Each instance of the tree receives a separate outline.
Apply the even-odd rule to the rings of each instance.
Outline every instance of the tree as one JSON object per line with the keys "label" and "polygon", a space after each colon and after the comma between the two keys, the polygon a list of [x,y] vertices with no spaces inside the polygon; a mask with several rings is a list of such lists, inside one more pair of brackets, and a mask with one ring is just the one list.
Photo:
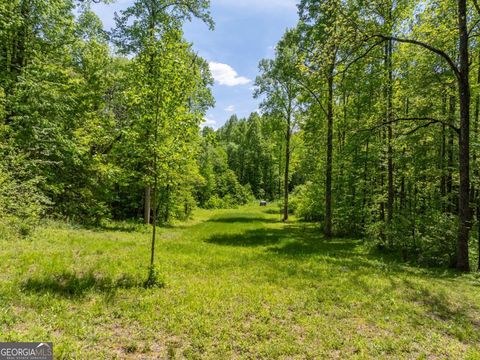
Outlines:
{"label": "tree", "polygon": [[[179,28],[184,20],[189,20],[193,17],[200,18],[212,28],[213,22],[208,12],[209,0],[187,0],[183,1],[153,0],[136,0],[132,6],[121,12],[121,16],[116,14],[116,27],[113,32],[114,43],[124,55],[133,54],[138,54],[139,52],[151,49],[153,43],[160,38],[170,27]],[[144,220],[146,224],[150,223],[151,205],[151,190],[149,186],[145,186],[144,214]],[[153,69],[154,57],[153,53],[147,56],[150,65],[150,69]]]}
{"label": "tree", "polygon": [[287,35],[277,46],[275,59],[271,60],[265,59],[261,61],[259,67],[261,74],[257,78],[255,83],[257,87],[255,93],[255,97],[266,96],[262,102],[261,107],[271,118],[279,121],[278,127],[284,137],[285,150],[283,196],[283,221],[288,221],[288,205],[290,172],[289,171],[292,148],[291,147],[291,141],[293,134],[297,127],[298,121],[296,114],[299,106],[298,97],[300,91],[300,87],[296,79],[298,75],[298,70],[295,66],[296,62],[292,60],[296,55],[289,43]]}
{"label": "tree", "polygon": [[183,160],[182,156],[192,152],[188,145],[200,123],[206,108],[211,104],[210,94],[203,90],[210,82],[205,62],[192,53],[187,45],[181,39],[182,33],[180,29],[183,20],[198,17],[210,24],[213,24],[207,11],[209,2],[204,0],[176,2],[149,0],[137,0],[132,6],[122,12],[121,16],[116,17],[117,26],[114,32],[115,43],[124,54],[137,54],[133,66],[133,72],[137,79],[132,101],[139,120],[135,125],[138,130],[134,138],[141,139],[143,156],[147,161],[145,165],[145,221],[149,223],[150,205],[152,209],[152,238],[149,276],[146,284],[151,285],[155,280],[154,259],[157,219],[157,200],[159,180],[168,181],[168,171],[160,171],[174,168],[173,163]]}
{"label": "tree", "polygon": [[336,81],[352,63],[348,63],[353,52],[350,48],[355,41],[354,34],[342,16],[354,17],[347,3],[335,0],[321,2],[306,0],[302,0],[299,6],[300,21],[298,27],[300,50],[302,54],[302,61],[299,65],[303,73],[302,86],[307,97],[311,97],[317,104],[327,121],[326,138],[325,185],[325,215],[324,234],[328,237],[332,236],[332,194],[333,162],[334,107]]}

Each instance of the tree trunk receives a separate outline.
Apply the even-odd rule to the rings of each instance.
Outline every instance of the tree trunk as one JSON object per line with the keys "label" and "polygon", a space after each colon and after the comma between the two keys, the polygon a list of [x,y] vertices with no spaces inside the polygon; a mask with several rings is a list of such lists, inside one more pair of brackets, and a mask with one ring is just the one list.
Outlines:
{"label": "tree trunk", "polygon": [[[381,222],[385,222],[385,203],[382,198],[382,200],[379,205],[380,220]],[[382,160],[381,170],[382,172],[380,176],[380,185],[381,191],[383,194],[384,190],[385,183],[384,176],[384,169],[383,162]],[[382,232],[382,236],[383,238],[383,234]]]}
{"label": "tree trunk", "polygon": [[278,186],[277,193],[279,197],[281,196],[282,192],[282,179],[281,181],[282,175],[283,156],[283,146],[280,146],[278,168]]}
{"label": "tree trunk", "polygon": [[151,252],[150,267],[152,269],[154,265],[155,251],[156,234],[157,216],[157,204],[156,200],[157,194],[157,176],[155,175],[154,185],[152,193],[152,222],[153,226],[152,233]]}
{"label": "tree trunk", "polygon": [[460,105],[460,125],[459,148],[459,172],[460,178],[459,201],[459,222],[457,244],[457,256],[456,269],[463,271],[469,271],[469,257],[468,248],[470,217],[469,194],[470,189],[469,180],[470,155],[469,150],[470,104],[469,69],[469,60],[468,37],[466,10],[466,0],[458,0],[458,16],[459,38],[459,68],[458,85]]}
{"label": "tree trunk", "polygon": [[367,194],[369,186],[367,186],[368,176],[368,172],[369,150],[369,138],[367,138],[366,146],[365,149],[364,168],[363,181],[364,179],[363,189],[362,210],[362,227],[364,227],[366,222],[366,211],[365,211],[367,203]]}
{"label": "tree trunk", "polygon": [[152,222],[153,226],[152,233],[151,252],[150,267],[150,272],[149,274],[150,280],[155,280],[151,278],[154,274],[155,247],[156,239],[157,213],[157,205],[158,183],[158,174],[157,157],[158,135],[159,115],[158,94],[157,90],[156,99],[156,107],[155,118],[154,127],[155,125],[154,134],[153,171],[154,182],[152,192]]}
{"label": "tree trunk", "polygon": [[146,224],[150,224],[151,204],[151,188],[150,186],[146,186],[145,188],[144,205],[144,223]]}
{"label": "tree trunk", "polygon": [[[448,166],[446,178],[446,186],[447,210],[449,213],[453,213],[453,198],[452,194],[453,188],[453,177],[452,173],[454,165],[454,156],[453,152],[454,146],[454,134],[452,130],[453,129],[449,129],[448,150]],[[454,126],[455,108],[456,104],[455,101],[455,97],[452,95],[450,95],[449,104],[449,123]]]}
{"label": "tree trunk", "polygon": [[477,271],[479,271],[480,273],[480,194],[478,190],[477,191],[477,197],[476,210],[477,230],[478,251],[478,258]]}
{"label": "tree trunk", "polygon": [[[404,211],[407,207],[407,198],[405,182],[405,174],[403,171],[400,183],[400,194],[399,198],[400,202],[400,207],[401,211]],[[409,115],[410,106],[409,102],[409,98],[408,96],[405,100],[405,110],[404,108],[405,117],[408,117]],[[402,158],[405,158],[406,151],[406,147],[404,146],[402,150]]]}
{"label": "tree trunk", "polygon": [[164,218],[164,223],[168,223],[170,219],[170,201],[171,187],[169,182],[166,187],[165,192],[166,192],[165,197],[162,201],[165,201],[165,209]]}
{"label": "tree trunk", "polygon": [[[405,175],[402,175],[400,183],[400,196],[399,194],[400,209],[403,210],[406,208],[406,198],[405,179]],[[406,151],[406,147],[403,147],[402,153],[402,157],[405,158]]]}
{"label": "tree trunk", "polygon": [[[476,212],[477,230],[478,252],[478,265],[477,270],[480,271],[480,193],[478,189],[474,190],[475,196]],[[479,139],[479,127],[480,105],[480,94],[477,94],[475,101],[474,125],[475,137],[475,141],[478,145]],[[479,169],[477,159],[477,151],[473,151],[474,174],[474,178],[473,183],[478,182],[479,174]],[[480,68],[478,68],[477,73],[477,85],[480,85]],[[480,51],[478,55],[479,62],[480,60]],[[471,187],[474,188],[474,186]]]}
{"label": "tree trunk", "polygon": [[284,200],[283,217],[283,221],[288,221],[288,211],[289,189],[289,174],[290,152],[291,129],[291,124],[290,113],[288,116],[286,137],[285,156],[285,160],[284,183]]}
{"label": "tree trunk", "polygon": [[387,190],[388,195],[387,202],[387,223],[391,222],[393,218],[394,204],[394,182],[393,173],[394,169],[393,162],[393,148],[392,144],[393,138],[393,132],[391,123],[393,119],[393,106],[392,102],[393,92],[393,82],[392,59],[392,40],[386,41],[386,56],[387,78],[387,121],[389,124],[387,128],[387,161],[388,173],[387,177],[388,181]]}
{"label": "tree trunk", "polygon": [[325,202],[325,218],[324,235],[328,237],[332,236],[332,172],[333,150],[333,78],[333,68],[328,77],[328,93],[327,116],[327,148],[326,171],[326,179]]}
{"label": "tree trunk", "polygon": [[[446,209],[445,199],[446,193],[446,179],[447,179],[445,171],[446,144],[446,125],[442,123],[441,133],[441,137],[440,158],[439,165],[441,174],[440,185],[440,190],[442,209],[445,213]],[[442,99],[442,113],[445,117],[447,114],[447,94],[445,94]]]}

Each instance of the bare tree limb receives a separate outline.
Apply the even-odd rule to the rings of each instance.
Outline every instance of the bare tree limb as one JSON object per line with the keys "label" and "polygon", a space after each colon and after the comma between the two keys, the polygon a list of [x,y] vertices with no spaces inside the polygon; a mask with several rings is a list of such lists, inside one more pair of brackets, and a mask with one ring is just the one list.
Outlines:
{"label": "bare tree limb", "polygon": [[474,24],[468,32],[468,36],[470,37],[474,37],[475,35],[472,36],[472,33],[476,28],[480,22],[480,19],[477,19]]}
{"label": "bare tree limb", "polygon": [[407,136],[412,134],[423,128],[425,128],[433,124],[438,123],[434,121],[429,121],[431,122],[426,123],[415,128],[405,133],[401,134],[403,136]]}
{"label": "bare tree limb", "polygon": [[417,40],[401,38],[396,37],[392,36],[387,36],[380,34],[376,34],[371,36],[380,38],[386,41],[390,40],[403,43],[413,44],[424,48],[438,55],[444,59],[448,64],[458,79],[460,77],[460,72],[457,66],[447,53],[428,44]]}
{"label": "bare tree limb", "polygon": [[320,107],[324,114],[327,115],[327,113],[320,99],[317,94],[303,82],[299,80],[297,80],[298,84],[303,88],[309,92],[313,98]]}
{"label": "bare tree limb", "polygon": [[373,131],[388,125],[404,121],[430,121],[426,124],[424,124],[418,127],[417,129],[406,134],[405,135],[409,134],[418,130],[418,129],[426,127],[430,125],[438,123],[446,126],[450,128],[455,131],[459,136],[460,132],[460,129],[455,126],[454,125],[441,120],[430,117],[414,117],[410,118],[398,118],[390,121],[384,122],[371,128],[367,129],[363,129],[363,131]]}
{"label": "bare tree limb", "polygon": [[341,73],[346,73],[353,64],[366,57],[372,50],[383,42],[386,41],[382,39],[369,47],[365,52],[357,57],[347,64],[343,70],[339,72],[336,73],[336,75],[340,74]]}

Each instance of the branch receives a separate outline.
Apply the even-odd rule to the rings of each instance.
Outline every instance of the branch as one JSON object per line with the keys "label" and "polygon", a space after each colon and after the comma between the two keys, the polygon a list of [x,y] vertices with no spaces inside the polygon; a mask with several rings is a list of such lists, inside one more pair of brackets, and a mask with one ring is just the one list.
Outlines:
{"label": "branch", "polygon": [[341,73],[346,73],[352,65],[356,63],[358,61],[366,57],[372,50],[386,40],[382,39],[381,40],[370,46],[365,52],[354,59],[346,65],[344,69],[336,74],[337,75]]}
{"label": "branch", "polygon": [[457,66],[447,53],[428,44],[417,40],[400,38],[395,37],[391,36],[387,36],[379,34],[376,34],[371,37],[377,37],[382,39],[385,41],[391,40],[397,42],[413,44],[424,48],[442,57],[446,61],[453,71],[457,78],[460,78],[460,72]]}
{"label": "branch", "polygon": [[314,99],[318,104],[326,116],[327,114],[327,113],[321,101],[314,91],[312,90],[300,80],[297,80],[297,81],[300,85],[302,87],[310,93]]}
{"label": "branch", "polygon": [[450,128],[455,131],[459,136],[460,132],[460,129],[454,126],[454,125],[441,120],[429,117],[414,117],[412,118],[399,118],[386,122],[380,124],[373,127],[374,128],[365,129],[362,131],[373,131],[382,127],[385,126],[395,123],[403,121],[430,121],[426,124],[424,124],[413,130],[405,134],[406,135],[410,134],[418,130],[418,129],[426,127],[433,124],[438,123],[446,126]]}
{"label": "branch", "polygon": [[434,121],[429,121],[431,122],[426,123],[415,128],[411,130],[406,133],[402,134],[403,136],[407,136],[412,134],[423,128],[425,128],[433,124],[438,123]]}
{"label": "branch", "polygon": [[473,3],[475,8],[480,15],[480,6],[477,0],[472,0]]}
{"label": "branch", "polygon": [[468,36],[469,38],[472,37],[472,33],[478,25],[480,23],[480,19],[477,19],[474,24],[468,32]]}

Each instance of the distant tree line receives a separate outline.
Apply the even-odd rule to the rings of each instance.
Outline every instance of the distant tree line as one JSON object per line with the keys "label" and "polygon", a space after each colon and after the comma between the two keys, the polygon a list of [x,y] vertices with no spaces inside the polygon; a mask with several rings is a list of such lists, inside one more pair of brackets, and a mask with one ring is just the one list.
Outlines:
{"label": "distant tree line", "polygon": [[[243,199],[252,198],[268,200],[276,200],[283,194],[284,188],[285,148],[282,138],[282,132],[277,121],[267,116],[263,116],[255,112],[246,119],[240,119],[235,115],[231,116],[223,126],[216,131],[207,127],[203,129],[203,135],[204,149],[200,158],[201,175],[206,180],[210,179],[202,189],[200,202],[202,206],[209,204],[208,199],[216,201],[223,198],[226,206],[229,202],[230,196],[237,192],[225,189],[225,176],[235,180],[238,184],[242,186],[245,197],[233,202],[243,204]],[[295,185],[301,183],[301,179],[289,181],[287,189],[291,192]]]}

